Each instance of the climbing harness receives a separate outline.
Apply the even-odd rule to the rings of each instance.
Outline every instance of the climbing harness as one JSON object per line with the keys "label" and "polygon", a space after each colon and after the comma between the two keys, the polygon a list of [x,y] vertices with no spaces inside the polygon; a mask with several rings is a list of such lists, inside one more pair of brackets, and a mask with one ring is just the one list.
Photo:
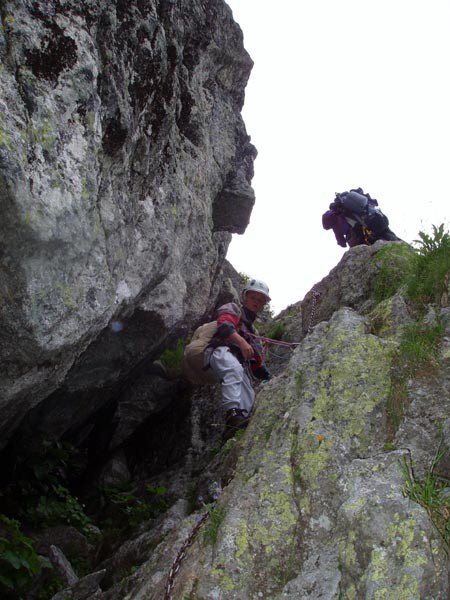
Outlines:
{"label": "climbing harness", "polygon": [[314,289],[313,288],[312,295],[312,305],[311,310],[308,327],[307,333],[309,334],[312,332],[315,315],[316,306],[318,298],[320,298],[321,294],[320,292]]}
{"label": "climbing harness", "polygon": [[193,543],[196,535],[207,519],[209,515],[209,509],[199,520],[193,528],[188,536],[184,541],[175,559],[172,564],[167,580],[164,598],[164,600],[173,600],[173,590],[176,576],[180,568],[181,562],[185,558],[187,550]]}

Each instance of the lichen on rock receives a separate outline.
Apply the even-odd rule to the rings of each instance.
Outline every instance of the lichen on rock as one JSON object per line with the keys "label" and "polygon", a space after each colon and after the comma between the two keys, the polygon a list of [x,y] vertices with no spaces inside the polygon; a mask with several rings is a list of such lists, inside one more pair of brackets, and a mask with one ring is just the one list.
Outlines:
{"label": "lichen on rock", "polygon": [[[1,445],[5,445],[24,418],[34,421],[31,410],[39,409],[42,429],[53,438],[86,426],[95,411],[132,384],[134,365],[147,356],[149,362],[214,308],[224,281],[224,260],[232,232],[245,230],[255,200],[251,184],[255,152],[240,115],[245,87],[253,63],[242,45],[242,34],[227,5],[220,0],[193,2],[104,3],[93,0],[81,4],[57,1],[30,3],[4,0],[0,30],[0,197],[2,221],[0,285],[5,299],[1,315],[2,341],[0,356],[2,363],[0,417]],[[110,323],[121,322],[121,330],[112,337]]]}

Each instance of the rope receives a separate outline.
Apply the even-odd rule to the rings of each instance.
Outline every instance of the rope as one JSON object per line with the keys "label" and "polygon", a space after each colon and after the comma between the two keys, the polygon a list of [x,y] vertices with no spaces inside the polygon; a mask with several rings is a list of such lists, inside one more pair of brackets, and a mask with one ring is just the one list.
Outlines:
{"label": "rope", "polygon": [[293,349],[295,346],[300,344],[300,342],[291,342],[291,343],[273,339],[258,335],[248,332],[251,337],[253,337],[258,340],[270,345],[275,345],[279,346],[286,347]]}
{"label": "rope", "polygon": [[282,359],[285,359],[288,355],[275,352],[275,351],[268,349],[267,350],[266,356],[271,357]]}

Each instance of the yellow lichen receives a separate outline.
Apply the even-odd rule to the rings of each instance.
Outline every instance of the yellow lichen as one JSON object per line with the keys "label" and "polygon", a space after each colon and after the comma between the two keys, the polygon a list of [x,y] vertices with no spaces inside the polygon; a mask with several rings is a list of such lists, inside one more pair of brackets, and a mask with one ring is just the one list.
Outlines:
{"label": "yellow lichen", "polygon": [[356,539],[356,534],[354,531],[350,531],[346,539],[340,543],[339,548],[339,552],[340,562],[347,567],[354,565],[356,562],[356,551],[354,546]]}
{"label": "yellow lichen", "polygon": [[248,549],[249,544],[248,539],[248,530],[247,526],[245,522],[239,522],[239,532],[235,537],[237,548],[236,557],[239,561],[241,558]]}

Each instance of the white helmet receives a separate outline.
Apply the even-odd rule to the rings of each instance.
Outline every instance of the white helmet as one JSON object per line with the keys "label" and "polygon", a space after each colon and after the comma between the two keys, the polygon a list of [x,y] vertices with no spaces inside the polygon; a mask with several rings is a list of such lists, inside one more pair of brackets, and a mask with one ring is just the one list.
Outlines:
{"label": "white helmet", "polygon": [[245,294],[249,291],[254,291],[263,294],[266,298],[269,302],[271,299],[269,295],[269,290],[268,285],[264,282],[260,280],[250,279],[246,284],[242,292],[242,296],[245,297]]}

